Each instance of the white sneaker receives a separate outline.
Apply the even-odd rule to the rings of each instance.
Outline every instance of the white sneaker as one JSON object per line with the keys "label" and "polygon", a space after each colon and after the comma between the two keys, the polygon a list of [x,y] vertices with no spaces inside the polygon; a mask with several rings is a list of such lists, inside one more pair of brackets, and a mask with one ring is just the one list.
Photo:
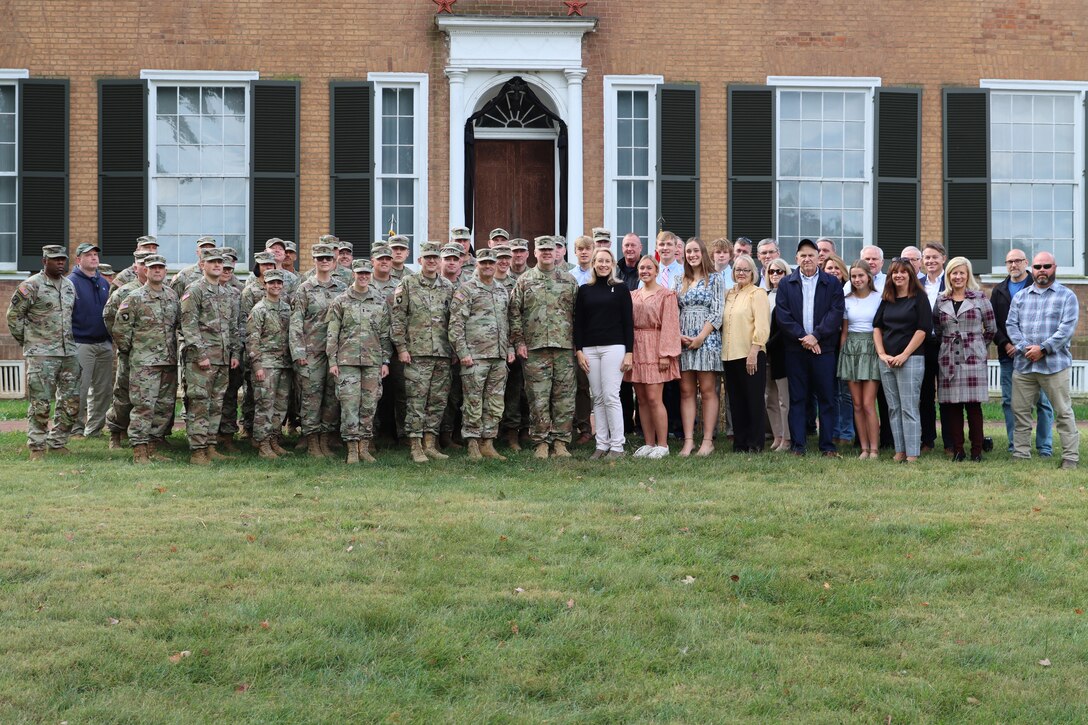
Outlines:
{"label": "white sneaker", "polygon": [[660,459],[669,456],[670,452],[669,448],[666,446],[660,446],[658,447],[654,447],[652,451],[647,455],[647,458],[656,459]]}
{"label": "white sneaker", "polygon": [[632,455],[632,457],[637,458],[641,458],[648,457],[649,455],[656,447],[648,445],[643,445],[635,451]]}

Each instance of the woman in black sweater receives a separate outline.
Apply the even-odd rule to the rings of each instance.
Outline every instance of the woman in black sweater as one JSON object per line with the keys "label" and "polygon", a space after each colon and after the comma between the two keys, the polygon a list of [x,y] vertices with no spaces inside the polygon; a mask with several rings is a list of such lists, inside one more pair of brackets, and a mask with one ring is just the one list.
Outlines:
{"label": "woman in black sweater", "polygon": [[624,373],[631,369],[634,334],[630,290],[614,276],[615,261],[609,249],[599,249],[594,253],[592,278],[579,288],[575,301],[573,333],[578,366],[588,375],[592,397],[596,434],[596,449],[590,459],[623,457],[625,438],[619,392]]}

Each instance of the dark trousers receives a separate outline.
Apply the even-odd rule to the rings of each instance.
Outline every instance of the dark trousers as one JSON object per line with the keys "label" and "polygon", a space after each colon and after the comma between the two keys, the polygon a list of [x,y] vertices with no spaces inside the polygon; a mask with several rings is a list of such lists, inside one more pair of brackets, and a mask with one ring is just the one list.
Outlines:
{"label": "dark trousers", "polygon": [[984,436],[983,427],[983,415],[980,403],[940,403],[942,434],[947,433],[950,439],[951,447],[954,453],[963,452],[965,443],[963,426],[964,408],[966,410],[972,457],[981,456]]}
{"label": "dark trousers", "polygon": [[679,380],[664,383],[662,391],[662,395],[663,403],[666,409],[668,422],[668,432],[679,438],[683,438],[683,432],[682,421],[680,413],[680,389]]}
{"label": "dark trousers", "polygon": [[746,357],[724,362],[723,366],[733,427],[733,452],[760,452],[764,450],[765,440],[766,413],[765,394],[767,370],[766,355],[761,352],[757,358],[757,369],[754,375],[748,375]]}
{"label": "dark trousers", "polygon": [[806,403],[810,393],[814,393],[818,401],[819,415],[819,449],[824,452],[836,450],[833,441],[836,412],[834,403],[835,393],[836,356],[833,351],[817,355],[798,347],[789,347],[787,351],[787,376],[789,383],[790,402],[789,421],[791,448],[794,452],[804,452],[806,445]]}
{"label": "dark trousers", "polygon": [[636,413],[633,383],[623,382],[620,388],[620,397],[623,419],[624,431],[625,435],[631,435],[635,429],[635,419]]}
{"label": "dark trousers", "polygon": [[[925,343],[925,367],[920,389],[919,410],[921,429],[921,446],[935,448],[937,412],[936,402],[938,367],[938,359],[940,347],[939,342],[933,342],[927,339]],[[948,432],[944,430],[942,425],[942,442],[945,449],[953,448],[951,437]]]}

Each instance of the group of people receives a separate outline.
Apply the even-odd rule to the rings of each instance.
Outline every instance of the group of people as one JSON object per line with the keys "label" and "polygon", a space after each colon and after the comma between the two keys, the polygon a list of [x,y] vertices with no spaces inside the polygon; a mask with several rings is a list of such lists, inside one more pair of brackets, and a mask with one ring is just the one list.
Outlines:
{"label": "group of people", "polygon": [[[409,239],[395,235],[372,246],[369,259],[354,259],[352,244],[325,234],[310,249],[314,267],[304,276],[294,272],[295,244],[269,238],[245,284],[233,274],[239,254],[206,236],[197,241],[198,261],[167,280],[167,264],[153,236],[138,238],[133,265],[107,281],[100,272],[96,244],[79,244],[71,275],[65,247],[43,247],[43,270],[21,284],[12,298],[7,325],[27,358],[29,456],[65,451],[69,435],[108,427],[113,449],[129,438],[137,464],[163,459],[159,450],[172,431],[179,383],[192,464],[205,465],[234,451],[236,436],[250,437],[263,459],[285,456],[284,430],[300,429],[299,446],[315,457],[333,456],[342,443],[349,463],[374,462],[376,434],[407,442],[414,462],[444,459],[460,439],[470,459],[500,458],[497,439],[518,451],[528,441],[536,458],[569,457],[571,443],[595,441],[594,460],[624,457],[630,432],[640,427],[644,443],[631,456],[668,457],[670,431],[684,439],[678,455],[710,456],[722,421],[737,453],[776,450],[802,455],[816,421],[820,454],[839,457],[838,446],[857,441],[862,459],[873,459],[889,437],[896,461],[911,462],[936,445],[936,401],[940,402],[942,444],[953,460],[982,460],[982,403],[988,399],[987,345],[997,344],[1009,446],[1015,458],[1028,458],[1035,409],[1038,454],[1052,456],[1051,421],[1057,420],[1063,468],[1077,467],[1079,442],[1070,399],[1070,345],[1080,310],[1075,295],[1057,281],[1054,256],[1008,253],[1009,275],[987,299],[963,256],[946,261],[942,244],[906,248],[884,273],[883,252],[872,245],[847,266],[830,239],[800,240],[792,268],[773,239],[704,242],[661,231],[651,256],[635,233],[623,237],[617,259],[611,233],[601,227],[573,242],[575,262],[565,262],[565,239],[546,235],[533,240],[536,266],[529,266],[530,243],[498,229],[474,252],[468,228],[454,228],[449,243],[421,243],[417,273],[408,267]],[[99,424],[96,412],[108,389],[110,403]],[[95,368],[108,360],[112,385]],[[695,425],[701,417],[702,439],[695,448]]]}

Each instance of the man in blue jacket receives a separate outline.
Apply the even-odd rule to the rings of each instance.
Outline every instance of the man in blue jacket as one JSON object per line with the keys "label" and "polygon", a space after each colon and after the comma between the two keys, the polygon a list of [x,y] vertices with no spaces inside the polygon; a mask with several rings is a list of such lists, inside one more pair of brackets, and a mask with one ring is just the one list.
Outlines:
{"label": "man in blue jacket", "polygon": [[103,319],[103,311],[110,292],[110,283],[98,273],[99,261],[99,246],[85,242],[78,245],[76,252],[76,266],[69,276],[77,294],[72,317],[72,327],[79,361],[82,369],[79,410],[74,430],[88,437],[99,435],[104,428],[106,413],[111,402],[114,371],[114,351],[112,341]]}
{"label": "man in blue jacket", "polygon": [[792,453],[804,456],[806,445],[806,404],[811,393],[815,393],[819,408],[819,448],[823,456],[839,457],[832,439],[836,417],[835,395],[836,359],[836,344],[840,334],[844,311],[843,289],[840,280],[818,269],[818,247],[811,239],[802,239],[797,248],[797,268],[779,285],[775,308],[776,320],[784,336],[790,397],[789,423]]}

